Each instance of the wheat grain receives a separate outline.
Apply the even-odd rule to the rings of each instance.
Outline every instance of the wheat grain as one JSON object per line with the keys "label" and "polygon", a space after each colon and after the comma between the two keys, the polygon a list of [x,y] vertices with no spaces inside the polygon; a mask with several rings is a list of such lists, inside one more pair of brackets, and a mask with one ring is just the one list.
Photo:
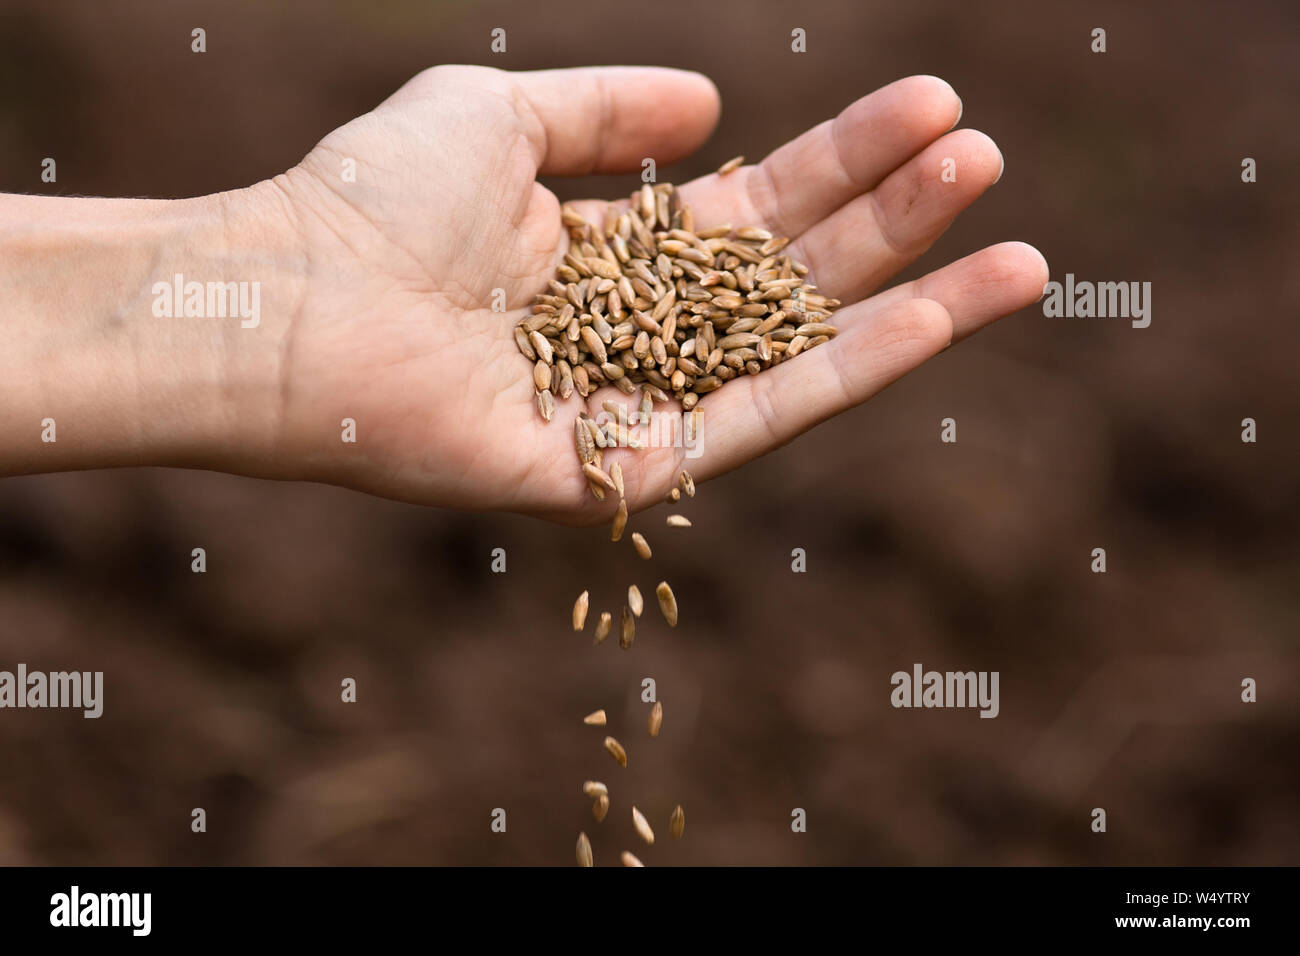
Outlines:
{"label": "wheat grain", "polygon": [[682,470],[679,477],[679,484],[682,492],[688,497],[694,497],[695,493],[695,483],[693,478],[688,471]]}
{"label": "wheat grain", "polygon": [[596,781],[586,781],[583,785],[583,792],[587,797],[597,798],[608,793],[607,787],[604,783]]}
{"label": "wheat grain", "polygon": [[624,867],[637,868],[644,868],[644,864],[634,855],[628,851],[623,851],[620,858]]}
{"label": "wheat grain", "polygon": [[672,627],[676,627],[678,620],[678,607],[674,593],[666,581],[662,581],[657,586],[656,593],[661,611],[666,621]]}
{"label": "wheat grain", "polygon": [[637,586],[634,584],[628,587],[628,606],[632,613],[636,617],[640,617],[644,608],[644,604],[641,592]]}
{"label": "wheat grain", "polygon": [[592,848],[588,838],[584,832],[580,832],[576,846],[576,854],[578,865],[582,867],[592,867],[594,864]]}
{"label": "wheat grain", "polygon": [[680,839],[684,831],[685,821],[684,811],[680,804],[673,811],[670,818],[670,830],[671,834],[674,839]]}
{"label": "wheat grain", "polygon": [[605,726],[606,722],[606,713],[602,708],[585,716],[583,720],[584,724],[594,726]]}
{"label": "wheat grain", "polygon": [[635,639],[635,617],[629,607],[625,605],[622,610],[621,627],[619,642],[620,647],[625,650],[630,649]]}
{"label": "wheat grain", "polygon": [[634,827],[638,835],[648,845],[654,845],[654,833],[643,814],[634,806],[632,808],[632,818]]}
{"label": "wheat grain", "polygon": [[717,171],[719,176],[725,176],[732,172],[743,164],[745,156],[741,155],[733,158],[722,164]]}
{"label": "wheat grain", "polygon": [[604,746],[611,756],[621,767],[626,768],[628,761],[626,752],[622,746],[616,739],[611,736],[606,736],[604,740]]}
{"label": "wheat grain", "polygon": [[653,705],[649,714],[648,725],[649,736],[656,739],[662,726],[663,714],[663,710],[661,702],[656,701]]}
{"label": "wheat grain", "polygon": [[628,510],[625,498],[620,498],[619,505],[613,520],[611,528],[611,541],[618,542],[621,538],[627,525],[628,517]]}
{"label": "wheat grain", "polygon": [[602,822],[608,812],[610,805],[610,797],[606,794],[598,794],[593,803],[592,811],[595,819],[598,823]]}
{"label": "wheat grain", "polygon": [[603,642],[608,636],[612,627],[612,615],[608,612],[602,612],[595,627],[594,642],[597,645]]}
{"label": "wheat grain", "polygon": [[572,624],[574,630],[580,632],[584,629],[586,617],[588,612],[589,598],[589,592],[585,590],[577,598],[574,605],[572,615]]}
{"label": "wheat grain", "polygon": [[651,549],[646,540],[640,533],[634,532],[631,539],[635,550],[642,559],[649,560],[652,555]]}
{"label": "wheat grain", "polygon": [[667,526],[677,528],[684,528],[692,526],[690,520],[684,516],[676,514],[668,516],[666,520]]}

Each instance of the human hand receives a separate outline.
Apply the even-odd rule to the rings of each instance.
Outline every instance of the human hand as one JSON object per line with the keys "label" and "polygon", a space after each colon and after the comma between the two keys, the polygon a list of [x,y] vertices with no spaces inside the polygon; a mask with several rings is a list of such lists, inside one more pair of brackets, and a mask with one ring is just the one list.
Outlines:
{"label": "human hand", "polygon": [[[661,69],[599,68],[513,74],[480,67],[440,67],[419,75],[379,108],[332,133],[281,183],[312,273],[285,350],[282,429],[290,459],[307,463],[302,474],[397,498],[462,507],[508,509],[576,522],[600,520],[613,505],[595,506],[573,455],[571,422],[581,408],[596,415],[603,399],[629,400],[612,387],[560,402],[550,425],[537,416],[529,364],[516,350],[511,330],[550,278],[568,246],[557,199],[535,177],[637,171],[644,156],[665,164],[697,148],[717,121],[718,99],[712,84],[697,74]],[[812,269],[808,280],[846,303],[833,319],[843,330],[831,343],[756,376],[741,376],[703,400],[702,457],[685,464],[700,480],[758,457],[868,397],[956,340],[1037,299],[1048,275],[1041,254],[1019,242],[993,246],[903,286],[877,293],[883,283],[927,249],[960,211],[1001,176],[1001,156],[988,136],[969,130],[951,132],[962,105],[946,82],[922,76],[901,80],[860,100],[756,164],[724,177],[709,175],[681,187],[701,227],[716,223],[761,224],[793,239],[789,252]],[[681,447],[620,451],[632,511],[659,502],[683,463]],[[336,433],[343,416],[358,422],[358,443],[342,447]],[[604,202],[575,204],[590,221],[601,222]],[[956,162],[957,182],[939,178],[945,157]],[[505,290],[507,313],[491,311],[496,288]],[[355,161],[356,183],[340,176],[348,160]]]}

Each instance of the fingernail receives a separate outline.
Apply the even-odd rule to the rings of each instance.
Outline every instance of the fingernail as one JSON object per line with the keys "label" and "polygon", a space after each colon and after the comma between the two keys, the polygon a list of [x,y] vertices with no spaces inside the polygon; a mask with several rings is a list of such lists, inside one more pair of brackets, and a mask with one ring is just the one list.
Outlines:
{"label": "fingernail", "polygon": [[993,183],[994,186],[999,182],[1005,169],[1005,158],[1000,154],[1000,165],[999,172]]}

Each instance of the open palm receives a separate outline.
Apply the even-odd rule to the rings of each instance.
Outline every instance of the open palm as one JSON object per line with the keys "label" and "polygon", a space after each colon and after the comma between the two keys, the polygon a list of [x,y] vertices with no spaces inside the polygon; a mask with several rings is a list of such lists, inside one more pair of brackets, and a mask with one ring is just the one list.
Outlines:
{"label": "open palm", "polygon": [[[513,74],[480,67],[440,67],[420,74],[375,110],[328,135],[282,182],[310,273],[306,297],[284,348],[282,430],[308,478],[333,481],[386,496],[447,506],[514,510],[572,522],[603,520],[614,504],[593,502],[573,451],[571,421],[582,408],[598,413],[602,400],[632,401],[612,387],[560,402],[549,426],[537,414],[529,362],[518,353],[511,333],[568,249],[558,201],[536,176],[638,171],[645,156],[664,164],[695,150],[711,131],[719,114],[716,90],[699,74],[651,68],[598,68]],[[902,80],[867,96],[754,165],[682,185],[699,224],[761,225],[794,239],[788,251],[810,267],[809,281],[846,304],[834,317],[842,333],[826,345],[756,376],[741,376],[702,400],[701,456],[685,465],[704,480],[778,447],[819,422],[868,398],[955,340],[1037,299],[1048,276],[1039,252],[1019,242],[992,246],[908,284],[877,293],[883,283],[927,249],[961,211],[1001,175],[1001,156],[988,136],[969,130],[949,132],[960,117],[961,103],[946,82],[922,76]],[[684,462],[682,448],[608,451],[605,462],[622,461],[632,510],[660,501]],[[345,416],[357,421],[358,442],[340,453],[336,428]],[[578,204],[588,219],[600,222],[604,202]],[[495,290],[503,290],[507,312],[493,311]],[[947,159],[955,163],[956,182],[941,176]]]}

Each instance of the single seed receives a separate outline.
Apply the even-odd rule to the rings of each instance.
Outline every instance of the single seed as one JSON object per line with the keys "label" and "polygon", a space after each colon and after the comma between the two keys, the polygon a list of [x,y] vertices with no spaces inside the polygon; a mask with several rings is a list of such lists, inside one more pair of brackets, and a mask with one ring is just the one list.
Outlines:
{"label": "single seed", "polygon": [[612,626],[612,616],[610,612],[602,612],[595,628],[595,636],[594,643],[598,645],[603,642],[607,638]]}
{"label": "single seed", "polygon": [[695,493],[695,483],[693,478],[688,471],[682,470],[679,477],[679,482],[682,492],[688,497],[694,497]]}
{"label": "single seed", "polygon": [[593,867],[594,863],[592,849],[588,838],[584,832],[580,832],[577,842],[576,849],[576,854],[578,865],[582,867]]}
{"label": "single seed", "polygon": [[610,800],[608,794],[600,794],[595,799],[592,809],[594,818],[598,823],[602,822],[608,812],[610,804]]}
{"label": "single seed", "polygon": [[678,620],[678,608],[674,593],[666,581],[662,581],[656,588],[656,593],[661,611],[668,624],[672,627],[676,627]]}
{"label": "single seed", "polygon": [[717,172],[719,176],[724,176],[732,172],[740,166],[744,161],[744,156],[742,155],[730,159],[720,166]]}
{"label": "single seed", "polygon": [[662,725],[663,713],[662,703],[656,701],[651,709],[648,722],[649,737],[656,738],[659,734]]}
{"label": "single seed", "polygon": [[644,864],[634,855],[628,851],[623,851],[620,858],[624,867],[635,868],[644,868]]}
{"label": "single seed", "polygon": [[685,822],[684,812],[682,806],[678,804],[670,816],[670,830],[671,834],[674,839],[681,839],[684,830]]}
{"label": "single seed", "polygon": [[611,756],[621,767],[626,768],[628,760],[626,752],[622,746],[616,739],[611,736],[607,736],[604,740],[604,747]]}
{"label": "single seed", "polygon": [[640,617],[644,607],[643,599],[638,587],[634,584],[628,587],[628,605],[634,616]]}
{"label": "single seed", "polygon": [[616,462],[612,465],[609,473],[614,484],[614,488],[621,500],[624,496],[624,488],[623,473],[621,463]]}
{"label": "single seed", "polygon": [[596,798],[609,793],[607,787],[603,782],[593,781],[586,781],[583,785],[583,792],[587,797]]}
{"label": "single seed", "polygon": [[635,549],[640,557],[645,560],[649,560],[652,555],[651,549],[646,540],[640,533],[633,533],[632,538],[632,542]]}
{"label": "single seed", "polygon": [[606,722],[606,713],[602,708],[585,716],[583,720],[584,724],[594,726],[605,726]]}
{"label": "single seed", "polygon": [[626,527],[628,519],[628,509],[625,499],[620,498],[619,505],[613,520],[611,530],[611,541],[618,542],[621,538]]}
{"label": "single seed", "polygon": [[692,526],[689,519],[681,515],[674,514],[667,517],[666,522],[669,527],[674,527],[683,528]]}
{"label": "single seed", "polygon": [[621,630],[619,642],[621,648],[625,650],[630,649],[635,639],[635,617],[628,606],[624,606],[622,610]]}
{"label": "single seed", "polygon": [[550,391],[539,391],[537,394],[537,401],[539,413],[544,421],[549,423],[552,419],[555,407],[554,398]]}
{"label": "single seed", "polygon": [[572,616],[573,629],[579,632],[583,630],[588,611],[589,601],[589,592],[584,590],[578,597],[574,604]]}
{"label": "single seed", "polygon": [[672,487],[665,497],[665,501],[669,503],[675,503],[679,501],[681,497],[681,492],[679,487]]}
{"label": "single seed", "polygon": [[616,490],[612,478],[592,462],[583,465],[584,474],[594,483],[598,484],[611,491]]}
{"label": "single seed", "polygon": [[654,841],[654,833],[644,816],[634,805],[632,808],[632,816],[634,827],[638,835],[648,845],[653,845]]}

